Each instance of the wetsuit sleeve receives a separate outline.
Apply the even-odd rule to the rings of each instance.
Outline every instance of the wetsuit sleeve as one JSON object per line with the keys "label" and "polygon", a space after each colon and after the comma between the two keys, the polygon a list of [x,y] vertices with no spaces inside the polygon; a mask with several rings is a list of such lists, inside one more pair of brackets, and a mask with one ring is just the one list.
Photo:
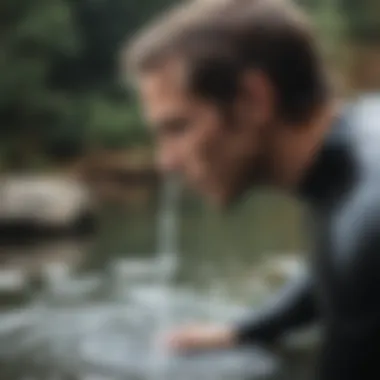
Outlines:
{"label": "wetsuit sleeve", "polygon": [[314,294],[313,279],[309,276],[305,276],[292,281],[288,284],[259,312],[250,316],[236,325],[238,344],[261,343],[272,343],[283,334],[294,328],[301,327],[313,322],[318,317]]}
{"label": "wetsuit sleeve", "polygon": [[341,227],[341,234],[335,234],[335,261],[339,270],[339,279],[342,286],[341,290],[334,287],[333,291],[339,291],[339,298],[334,298],[334,305],[333,316],[326,327],[326,337],[322,347],[317,379],[326,380],[334,380],[338,379],[355,380],[380,379],[380,373],[380,308],[379,304],[380,274],[380,200],[377,195],[373,201],[369,200],[366,205],[359,204],[358,209],[354,209],[350,215],[347,228]]}

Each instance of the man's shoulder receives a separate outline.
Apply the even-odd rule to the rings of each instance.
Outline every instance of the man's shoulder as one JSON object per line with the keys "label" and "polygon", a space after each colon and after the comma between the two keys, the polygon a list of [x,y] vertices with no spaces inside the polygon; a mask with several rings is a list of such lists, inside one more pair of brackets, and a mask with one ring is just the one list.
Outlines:
{"label": "man's shoulder", "polygon": [[380,172],[378,173],[374,173],[370,175],[358,182],[347,196],[345,200],[342,204],[342,212],[345,218],[359,224],[371,221],[374,222],[379,222],[379,228],[380,226]]}
{"label": "man's shoulder", "polygon": [[347,128],[344,129],[350,138],[353,144],[356,148],[357,153],[364,159],[364,162],[368,164],[377,162],[379,167],[380,167],[380,92],[377,94],[371,94],[363,95],[350,103],[346,104],[343,111],[343,118],[346,122]]}
{"label": "man's shoulder", "polygon": [[344,104],[342,112],[343,115],[348,122],[354,126],[354,128],[366,133],[371,132],[371,133],[376,132],[380,135],[380,133],[376,127],[379,125],[380,119],[380,91],[379,93],[369,94],[364,94]]}
{"label": "man's shoulder", "polygon": [[378,248],[380,244],[380,179],[374,178],[362,183],[353,191],[351,195],[347,196],[340,209],[335,212],[332,216],[332,238],[337,243],[337,247],[354,249],[362,248],[364,244],[373,244],[376,240]]}

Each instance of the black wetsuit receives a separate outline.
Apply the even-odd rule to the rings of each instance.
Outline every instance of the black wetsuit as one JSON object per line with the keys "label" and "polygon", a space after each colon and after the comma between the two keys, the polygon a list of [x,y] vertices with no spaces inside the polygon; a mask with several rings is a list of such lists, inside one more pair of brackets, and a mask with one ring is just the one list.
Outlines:
{"label": "black wetsuit", "polygon": [[316,373],[318,380],[380,380],[380,96],[377,104],[371,99],[351,105],[344,110],[333,126],[301,186],[299,194],[306,202],[311,214],[315,250],[311,254],[310,276],[284,289],[270,307],[239,325],[239,336],[241,343],[261,342],[271,342],[292,328],[317,320],[321,321],[324,327],[323,343]]}

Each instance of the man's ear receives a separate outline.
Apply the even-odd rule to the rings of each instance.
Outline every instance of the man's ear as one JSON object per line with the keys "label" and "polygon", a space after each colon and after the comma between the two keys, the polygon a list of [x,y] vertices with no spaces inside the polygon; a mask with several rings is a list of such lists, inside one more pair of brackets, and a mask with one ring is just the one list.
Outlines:
{"label": "man's ear", "polygon": [[245,72],[242,76],[240,86],[245,105],[248,109],[246,113],[253,123],[261,125],[266,124],[274,117],[276,105],[275,92],[272,84],[267,75],[263,72],[259,70],[252,70]]}

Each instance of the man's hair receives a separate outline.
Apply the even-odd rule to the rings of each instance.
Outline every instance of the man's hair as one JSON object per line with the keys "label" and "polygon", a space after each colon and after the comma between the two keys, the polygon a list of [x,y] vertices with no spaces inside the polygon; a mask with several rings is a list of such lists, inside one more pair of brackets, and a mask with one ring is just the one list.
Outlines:
{"label": "man's hair", "polygon": [[127,52],[127,63],[133,77],[158,69],[172,58],[180,59],[186,64],[188,85],[193,93],[221,104],[228,105],[237,94],[242,74],[252,69],[263,72],[270,80],[276,91],[278,112],[281,117],[288,122],[305,122],[329,97],[328,81],[317,42],[308,20],[298,8],[284,0],[197,0],[183,3],[166,13],[148,28],[135,38]]}

